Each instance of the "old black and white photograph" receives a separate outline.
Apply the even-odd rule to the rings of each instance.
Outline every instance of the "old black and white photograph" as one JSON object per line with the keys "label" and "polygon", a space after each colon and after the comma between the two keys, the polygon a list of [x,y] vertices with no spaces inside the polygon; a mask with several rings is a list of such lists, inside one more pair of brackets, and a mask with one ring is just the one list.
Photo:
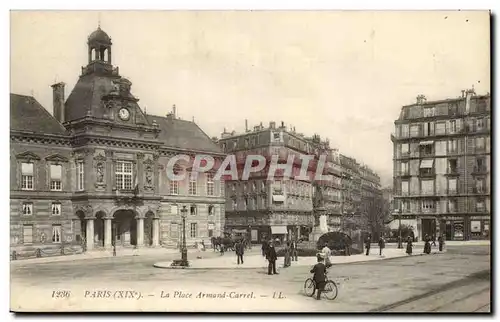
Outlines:
{"label": "old black and white photograph", "polygon": [[10,137],[10,220],[10,310],[14,312],[124,312],[491,313],[492,172],[491,143],[491,13],[487,10],[369,11],[311,10],[11,10],[10,15]]}

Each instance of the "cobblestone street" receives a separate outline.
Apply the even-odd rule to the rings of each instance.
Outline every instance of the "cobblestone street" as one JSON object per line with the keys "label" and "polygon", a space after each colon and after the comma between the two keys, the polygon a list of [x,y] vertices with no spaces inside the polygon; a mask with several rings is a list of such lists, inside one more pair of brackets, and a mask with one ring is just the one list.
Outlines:
{"label": "cobblestone street", "polygon": [[[249,269],[229,274],[230,270],[209,269],[205,270],[159,269],[152,266],[160,259],[156,256],[136,256],[109,258],[99,258],[80,261],[11,265],[12,280],[11,301],[13,310],[26,310],[30,309],[64,311],[75,309],[104,310],[181,311],[185,310],[208,311],[323,311],[338,312],[353,311],[364,312],[373,310],[438,289],[449,283],[460,281],[471,275],[490,269],[489,246],[460,246],[449,248],[447,253],[346,264],[337,264],[329,270],[329,276],[339,284],[339,295],[335,301],[319,301],[306,297],[302,292],[303,283],[310,275],[308,266],[297,266],[279,270],[280,275],[270,276],[261,268]],[[121,299],[119,291],[125,290],[140,292],[142,297],[133,299]],[[206,299],[211,294],[224,292],[240,298]],[[68,298],[52,298],[53,291],[71,291]],[[38,298],[37,304],[31,302],[31,298]],[[416,309],[426,311],[426,305]],[[228,252],[225,256],[234,256]]]}

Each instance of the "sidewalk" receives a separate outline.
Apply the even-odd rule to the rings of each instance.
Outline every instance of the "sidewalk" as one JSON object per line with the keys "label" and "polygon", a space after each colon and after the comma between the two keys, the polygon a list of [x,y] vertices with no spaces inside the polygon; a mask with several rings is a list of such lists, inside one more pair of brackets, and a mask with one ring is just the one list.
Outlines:
{"label": "sidewalk", "polygon": [[[187,269],[244,269],[267,268],[268,264],[267,260],[261,255],[252,255],[244,256],[244,264],[237,265],[237,256],[232,252],[229,252],[224,255],[212,258],[202,259],[196,259],[190,260],[190,267]],[[370,261],[374,261],[408,256],[405,252],[407,248],[399,249],[384,249],[383,256],[379,256],[379,250],[377,246],[376,250],[372,248],[369,256],[362,254],[347,256],[332,256],[331,260],[333,264],[343,264]],[[299,257],[297,262],[292,262],[292,266],[314,266],[317,262],[316,257]],[[154,264],[155,268],[171,268],[171,260]],[[419,255],[423,255],[423,247],[413,247],[413,256]],[[283,257],[279,257],[277,261],[277,267],[283,267]],[[437,250],[433,249],[431,254],[439,253]]]}
{"label": "sidewalk", "polygon": [[[490,246],[491,243],[490,240],[472,240],[468,241],[445,241],[445,249],[446,247],[447,246]],[[386,247],[392,248],[397,246],[398,242],[394,243],[390,242],[392,243],[386,243]],[[422,246],[426,243],[422,241],[417,242],[413,243],[414,246]],[[378,243],[372,243],[372,249],[377,248],[378,248]],[[404,241],[402,246],[406,247],[406,241]],[[438,245],[438,241],[436,241],[436,245]]]}
{"label": "sidewalk", "polygon": [[[93,259],[114,257],[112,250],[93,250],[82,254],[55,256],[36,258],[14,260],[10,260],[11,265],[21,265],[33,263],[42,263],[61,262],[79,260],[84,260]],[[178,249],[162,248],[163,247],[153,248],[145,247],[137,249],[129,248],[117,248],[116,257],[135,256],[159,256],[180,254]],[[188,249],[188,253],[198,256],[206,257],[203,255],[212,252],[209,250],[202,252],[196,249]]]}

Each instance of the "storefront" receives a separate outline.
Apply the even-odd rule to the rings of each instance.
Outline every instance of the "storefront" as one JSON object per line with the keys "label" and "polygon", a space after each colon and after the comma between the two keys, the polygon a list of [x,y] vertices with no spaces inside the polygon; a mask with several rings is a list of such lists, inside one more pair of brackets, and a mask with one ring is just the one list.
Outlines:
{"label": "storefront", "polygon": [[279,243],[282,244],[287,240],[288,232],[287,226],[283,225],[275,225],[271,226],[271,233],[273,240],[278,241],[279,239]]}
{"label": "storefront", "polygon": [[471,216],[470,219],[470,239],[473,240],[480,240],[489,239],[490,237],[490,217],[488,216]]}

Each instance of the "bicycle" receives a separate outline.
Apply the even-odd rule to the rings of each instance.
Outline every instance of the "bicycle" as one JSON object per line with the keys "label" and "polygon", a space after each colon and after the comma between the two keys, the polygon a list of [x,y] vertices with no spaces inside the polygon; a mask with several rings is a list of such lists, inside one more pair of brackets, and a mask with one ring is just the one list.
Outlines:
{"label": "bicycle", "polygon": [[[326,297],[329,300],[335,300],[338,294],[338,289],[336,283],[332,280],[328,279],[328,276],[327,279],[325,283],[324,289],[322,292]],[[307,278],[304,284],[304,291],[307,296],[312,297],[314,294],[316,290],[316,285],[315,281],[311,278]]]}

